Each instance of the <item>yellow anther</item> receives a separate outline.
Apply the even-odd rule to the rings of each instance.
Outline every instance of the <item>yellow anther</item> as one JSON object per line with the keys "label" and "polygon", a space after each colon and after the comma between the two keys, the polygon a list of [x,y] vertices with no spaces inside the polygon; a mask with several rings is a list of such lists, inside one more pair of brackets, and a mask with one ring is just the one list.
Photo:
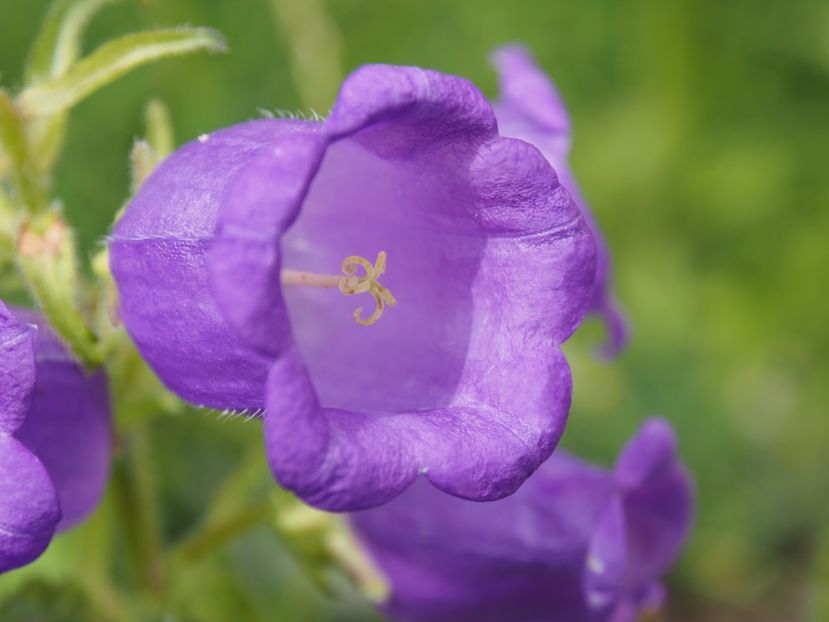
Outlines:
{"label": "yellow anther", "polygon": [[[363,307],[358,307],[355,311],[353,316],[358,325],[369,326],[375,323],[381,316],[386,305],[395,306],[396,300],[389,290],[379,282],[379,277],[385,272],[386,264],[386,251],[380,251],[373,266],[366,258],[358,256],[349,256],[344,259],[341,266],[343,272],[346,276],[339,281],[339,291],[345,295],[353,295],[369,292],[375,300],[375,309],[371,316],[365,319],[362,317]],[[363,268],[365,274],[361,276],[354,275],[359,267]]]}
{"label": "yellow anther", "polygon": [[[381,316],[386,306],[396,306],[396,300],[389,290],[379,282],[379,277],[386,271],[386,251],[380,251],[374,264],[360,256],[349,256],[342,261],[341,268],[345,276],[321,274],[284,269],[280,276],[283,285],[296,285],[329,288],[337,287],[342,294],[349,296],[365,293],[369,293],[375,299],[375,310],[367,319],[362,317],[363,307],[358,307],[355,311],[353,316],[358,325],[369,326],[375,323]],[[363,268],[364,275],[357,275],[358,268]]]}

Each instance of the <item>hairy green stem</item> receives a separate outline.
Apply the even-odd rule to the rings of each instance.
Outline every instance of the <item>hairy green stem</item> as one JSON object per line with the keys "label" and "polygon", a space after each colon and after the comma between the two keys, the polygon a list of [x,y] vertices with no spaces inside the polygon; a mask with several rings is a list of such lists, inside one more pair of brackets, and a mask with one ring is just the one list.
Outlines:
{"label": "hairy green stem", "polygon": [[17,201],[28,211],[32,213],[37,213],[46,209],[48,203],[45,185],[42,179],[36,174],[37,168],[32,161],[26,138],[25,126],[19,108],[9,95],[4,91],[0,89],[0,145],[8,161],[11,171],[11,178]]}
{"label": "hairy green stem", "polygon": [[152,471],[152,461],[149,452],[149,441],[147,430],[136,426],[131,432],[129,440],[124,447],[123,455],[116,465],[114,477],[121,519],[127,533],[135,572],[140,583],[148,592],[158,598],[163,596],[166,585],[166,577],[159,518]]}
{"label": "hairy green stem", "polygon": [[83,365],[93,369],[103,363],[98,342],[78,304],[79,274],[76,258],[73,232],[56,213],[47,213],[28,222],[21,231],[18,243],[17,261],[22,275],[32,295],[36,300],[50,324]]}

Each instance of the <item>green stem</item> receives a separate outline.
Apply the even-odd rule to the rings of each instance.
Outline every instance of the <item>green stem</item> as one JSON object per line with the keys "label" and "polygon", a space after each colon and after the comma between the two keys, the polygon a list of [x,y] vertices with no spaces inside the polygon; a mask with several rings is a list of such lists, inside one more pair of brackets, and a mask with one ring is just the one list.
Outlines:
{"label": "green stem", "polygon": [[5,91],[0,90],[0,143],[9,161],[12,173],[11,177],[18,200],[25,209],[32,213],[44,211],[48,203],[45,186],[35,173],[37,168],[32,161],[27,142],[24,124],[17,105]]}
{"label": "green stem", "polygon": [[243,460],[225,480],[211,502],[209,511],[198,530],[178,546],[175,553],[181,559],[192,562],[197,560],[231,540],[268,521],[273,517],[274,505],[270,495],[268,500],[250,505],[249,499],[254,488],[261,481],[266,472],[261,451],[250,448]]}
{"label": "green stem", "polygon": [[273,515],[273,504],[268,500],[245,508],[214,524],[206,524],[197,532],[178,546],[175,550],[175,555],[181,559],[191,563],[198,561],[211,552],[256,527],[265,524]]}
{"label": "green stem", "polygon": [[83,579],[82,586],[86,594],[90,601],[101,615],[106,617],[102,618],[114,622],[135,622],[136,618],[130,613],[130,609],[115,590],[109,585],[101,581],[93,579]]}
{"label": "green stem", "polygon": [[149,454],[149,442],[147,429],[139,429],[137,425],[131,432],[123,453],[122,459],[117,463],[115,471],[115,481],[122,521],[125,527],[131,549],[131,556],[139,582],[152,594],[159,598],[163,596],[166,585],[166,576],[160,530],[160,525],[153,483],[152,464]]}
{"label": "green stem", "polygon": [[158,500],[156,494],[155,462],[151,454],[151,434],[150,427],[146,425],[140,427],[131,433],[131,465],[138,503],[137,513],[143,541],[145,547],[147,584],[157,593],[162,592],[166,583],[163,546],[161,538],[161,521]]}
{"label": "green stem", "polygon": [[816,554],[814,575],[812,600],[809,619],[812,622],[818,622],[826,620],[829,615],[829,526],[828,524],[819,540]]}

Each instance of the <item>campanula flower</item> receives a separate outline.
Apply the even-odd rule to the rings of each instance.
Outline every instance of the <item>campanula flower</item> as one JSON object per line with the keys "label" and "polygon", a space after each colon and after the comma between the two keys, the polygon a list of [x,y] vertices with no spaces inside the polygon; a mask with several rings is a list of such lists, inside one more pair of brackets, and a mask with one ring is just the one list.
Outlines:
{"label": "campanula flower", "polygon": [[73,361],[40,316],[29,311],[15,310],[14,315],[0,301],[0,573],[30,563],[46,549],[54,533],[74,526],[95,508],[108,478],[111,448],[111,418],[106,378],[102,371],[89,375]]}
{"label": "campanula flower", "polygon": [[589,311],[603,316],[609,336],[599,352],[604,358],[613,358],[625,347],[628,332],[625,319],[611,289],[611,259],[608,246],[582,195],[568,163],[568,158],[571,145],[571,123],[565,105],[551,80],[538,68],[529,52],[521,46],[513,45],[496,49],[491,57],[499,75],[501,95],[494,105],[501,135],[522,139],[536,146],[545,156],[556,171],[560,180],[578,206],[594,237],[597,249],[596,278]]}
{"label": "campanula flower", "polygon": [[317,507],[339,510],[372,507],[397,495],[421,474],[447,493],[479,500],[497,499],[512,492],[550,455],[563,429],[570,403],[572,379],[559,346],[577,327],[593,295],[596,250],[588,226],[542,153],[524,141],[500,137],[491,104],[466,80],[419,68],[376,65],[362,67],[346,79],[330,115],[324,121],[258,120],[206,135],[176,151],[147,179],[115,227],[110,242],[112,270],[120,291],[120,315],[143,356],[172,390],[198,405],[263,413],[266,447],[272,471],[280,482]]}
{"label": "campanula flower", "polygon": [[473,503],[444,495],[419,482],[384,507],[350,515],[353,528],[390,585],[391,594],[384,607],[393,619],[411,622],[454,622],[461,619],[488,622],[634,622],[643,611],[660,605],[664,594],[660,579],[674,561],[688,533],[693,507],[692,481],[676,454],[674,433],[666,422],[656,419],[647,421],[624,449],[611,473],[558,450],[514,495],[488,504]]}

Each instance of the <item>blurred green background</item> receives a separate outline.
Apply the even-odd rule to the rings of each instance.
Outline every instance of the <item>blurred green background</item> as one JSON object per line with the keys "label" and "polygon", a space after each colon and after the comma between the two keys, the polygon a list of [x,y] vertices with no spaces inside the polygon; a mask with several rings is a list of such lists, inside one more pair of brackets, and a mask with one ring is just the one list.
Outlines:
{"label": "blurred green background", "polygon": [[[614,254],[618,292],[634,327],[631,348],[613,365],[596,362],[590,352],[603,335],[598,321],[588,321],[566,348],[574,369],[575,399],[565,445],[606,464],[645,415],[662,414],[674,423],[699,486],[699,510],[692,541],[671,579],[672,601],[666,620],[715,622],[829,620],[829,187],[829,3],[809,0],[712,2],[571,0],[397,0],[152,0],[114,4],[92,22],[87,49],[128,30],[186,23],[214,27],[227,35],[231,53],[169,60],[138,71],[83,102],[73,114],[65,154],[57,169],[56,189],[79,232],[84,255],[92,254],[128,193],[128,151],[142,133],[143,106],[152,95],[168,102],[180,143],[223,126],[259,116],[261,108],[327,112],[342,77],[363,62],[421,65],[468,77],[493,97],[497,88],[486,55],[496,45],[519,40],[530,47],[561,89],[574,121],[573,166]],[[271,533],[255,530],[203,564],[192,578],[190,620],[369,620],[372,614],[360,602],[336,603],[317,597]],[[248,451],[258,451],[258,424],[219,420],[211,414],[161,418],[152,424],[152,454],[162,491],[165,537],[174,539],[198,522],[218,485]],[[118,501],[110,496],[88,527],[59,539],[42,561],[14,577],[15,589],[32,578],[15,615],[52,590],[71,601],[61,582],[85,570],[89,534],[104,528]],[[23,57],[45,12],[47,0],[0,0],[0,73],[5,87],[19,87]],[[11,579],[2,578],[0,595],[11,593]]]}

